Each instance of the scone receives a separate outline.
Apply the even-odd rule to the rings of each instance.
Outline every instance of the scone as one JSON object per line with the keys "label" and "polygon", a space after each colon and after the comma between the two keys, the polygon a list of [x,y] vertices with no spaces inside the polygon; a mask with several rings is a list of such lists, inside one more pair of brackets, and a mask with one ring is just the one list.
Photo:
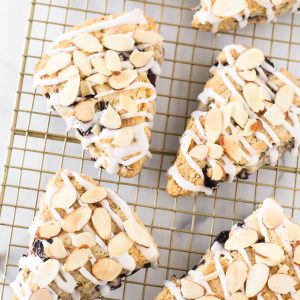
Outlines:
{"label": "scone", "polygon": [[263,201],[262,206],[242,222],[233,226],[230,231],[223,231],[217,237],[211,248],[206,253],[198,264],[184,276],[165,282],[165,287],[155,300],[177,300],[194,299],[209,300],[226,299],[230,300],[267,299],[271,300],[282,299],[300,299],[300,270],[299,266],[300,260],[300,226],[288,217],[284,215],[282,207],[274,200],[269,198]]}
{"label": "scone", "polygon": [[16,279],[11,285],[15,295],[15,300],[43,300],[58,299],[65,300],[78,299],[93,300],[109,294],[110,289],[115,289],[121,286],[121,278],[129,276],[142,268],[156,267],[158,262],[159,254],[157,246],[137,215],[130,208],[117,194],[110,189],[101,186],[89,177],[69,170],[60,170],[51,180],[47,186],[41,205],[40,210],[29,230],[31,235],[29,251],[19,262],[20,271]]}
{"label": "scone", "polygon": [[128,13],[117,15],[108,15],[87,21],[72,30],[57,37],[50,45],[42,58],[37,64],[34,79],[35,86],[39,86],[47,100],[48,107],[55,110],[66,122],[68,130],[75,129],[84,149],[88,149],[95,162],[95,168],[105,168],[109,174],[118,174],[125,177],[131,177],[139,173],[146,159],[151,156],[149,145],[151,138],[151,130],[153,117],[156,111],[155,103],[156,97],[155,81],[161,70],[160,65],[163,60],[162,38],[159,34],[156,24],[150,17],[144,16],[143,11],[136,9]]}
{"label": "scone", "polygon": [[200,104],[199,109],[192,113],[185,131],[180,140],[180,148],[175,162],[168,172],[167,191],[174,196],[192,194],[203,192],[210,195],[220,182],[231,181],[237,176],[243,179],[255,171],[264,164],[276,164],[280,156],[284,151],[291,150],[297,155],[300,142],[300,127],[299,123],[300,103],[300,85],[297,78],[283,68],[279,70],[275,69],[273,63],[257,48],[247,48],[241,45],[227,45],[217,59],[216,63],[210,70],[210,78],[207,82],[203,91],[198,97]]}
{"label": "scone", "polygon": [[202,31],[223,32],[235,29],[238,27],[243,28],[249,23],[251,24],[258,23],[268,23],[276,20],[276,17],[289,12],[297,12],[300,7],[300,0],[222,0],[200,0],[200,4],[193,18],[192,25],[197,28],[201,29]]}

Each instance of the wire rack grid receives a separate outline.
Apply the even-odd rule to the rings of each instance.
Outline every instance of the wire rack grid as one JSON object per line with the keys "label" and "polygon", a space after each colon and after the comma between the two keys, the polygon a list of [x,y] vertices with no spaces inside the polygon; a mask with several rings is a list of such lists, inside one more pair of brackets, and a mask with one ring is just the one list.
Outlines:
{"label": "wire rack grid", "polygon": [[[197,107],[196,96],[201,90],[208,77],[208,71],[217,52],[225,45],[231,43],[239,43],[260,48],[271,57],[277,66],[287,68],[300,77],[300,17],[289,14],[279,18],[276,24],[262,25],[250,25],[246,29],[215,36],[210,33],[204,33],[191,28],[190,23],[193,13],[190,9],[198,5],[198,0],[151,0],[147,1],[95,0],[32,0],[28,21],[28,26],[8,149],[4,170],[0,196],[0,272],[4,274],[0,279],[0,294],[2,300],[12,299],[12,293],[8,285],[14,278],[18,270],[18,259],[27,250],[28,236],[27,230],[38,208],[38,202],[50,177],[60,168],[70,168],[87,174],[116,190],[138,213],[157,241],[161,255],[159,270],[142,270],[125,280],[121,288],[111,293],[111,299],[153,299],[161,288],[165,279],[171,278],[173,274],[181,275],[198,261],[218,232],[230,227],[233,223],[246,217],[267,196],[274,195],[283,205],[287,213],[300,221],[300,185],[298,159],[287,153],[276,167],[264,167],[244,181],[238,180],[228,184],[222,184],[214,196],[207,196],[170,198],[165,191],[167,170],[174,158],[178,145],[178,138],[183,131],[189,114]],[[92,18],[100,14],[127,11],[135,8],[141,8],[156,20],[165,39],[165,60],[162,74],[158,81],[157,115],[155,119],[152,146],[153,157],[138,176],[130,179],[109,176],[104,172],[94,169],[88,155],[83,152],[80,145],[71,133],[63,134],[64,122],[55,114],[48,114],[43,96],[32,87],[33,67],[49,43],[59,34],[88,18]]]}

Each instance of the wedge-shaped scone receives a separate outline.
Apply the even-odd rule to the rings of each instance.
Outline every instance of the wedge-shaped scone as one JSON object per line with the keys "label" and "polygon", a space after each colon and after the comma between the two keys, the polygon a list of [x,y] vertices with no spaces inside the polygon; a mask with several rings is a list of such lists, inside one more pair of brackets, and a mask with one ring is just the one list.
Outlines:
{"label": "wedge-shaped scone", "polygon": [[157,246],[137,215],[130,208],[117,194],[110,189],[101,186],[89,177],[69,170],[62,170],[57,173],[47,186],[40,210],[30,228],[31,239],[28,253],[19,260],[20,271],[16,279],[11,285],[15,295],[15,299],[21,300],[28,299],[33,300],[60,299],[64,300],[75,299],[98,299],[102,296],[108,295],[111,289],[115,289],[121,286],[121,278],[129,276],[142,268],[156,267],[159,256]]}
{"label": "wedge-shaped scone", "polygon": [[188,122],[186,130],[180,140],[180,148],[174,165],[169,169],[168,192],[174,196],[203,192],[210,195],[221,181],[232,181],[235,176],[246,178],[248,174],[255,172],[260,166],[266,163],[275,164],[282,152],[293,149],[293,153],[297,154],[300,141],[300,127],[299,123],[300,105],[300,85],[295,76],[283,69],[277,70],[272,63],[259,49],[249,48],[239,45],[227,45],[219,56],[216,63],[210,70],[211,76],[198,98],[200,102],[199,110],[192,113],[191,118]]}
{"label": "wedge-shaped scone", "polygon": [[192,25],[204,31],[218,32],[219,31],[224,32],[235,29],[238,27],[243,28],[249,23],[251,24],[258,23],[268,23],[276,20],[276,17],[289,12],[297,12],[300,7],[300,0],[219,0],[201,0],[193,19]]}
{"label": "wedge-shaped scone", "polygon": [[166,281],[164,288],[155,300],[177,300],[192,299],[211,300],[224,299],[235,300],[258,299],[300,299],[300,270],[299,266],[300,250],[300,226],[284,214],[282,208],[274,199],[266,198],[260,208],[242,222],[233,226],[230,231],[224,231],[219,234],[211,247],[196,266],[180,279],[174,277],[172,281]]}
{"label": "wedge-shaped scone", "polygon": [[155,82],[156,78],[160,73],[160,68],[163,58],[162,38],[159,34],[156,25],[151,18],[144,16],[143,11],[137,9],[128,13],[117,15],[109,15],[87,21],[68,32],[59,36],[51,43],[46,52],[36,66],[36,73],[34,77],[35,85],[40,87],[47,100],[48,107],[55,110],[63,117],[66,122],[68,130],[75,129],[78,138],[82,143],[83,149],[88,149],[95,162],[95,167],[101,167],[106,169],[108,173],[129,177],[136,175],[141,169],[146,158],[151,156],[149,149],[153,116],[155,112],[155,101],[156,97]]}

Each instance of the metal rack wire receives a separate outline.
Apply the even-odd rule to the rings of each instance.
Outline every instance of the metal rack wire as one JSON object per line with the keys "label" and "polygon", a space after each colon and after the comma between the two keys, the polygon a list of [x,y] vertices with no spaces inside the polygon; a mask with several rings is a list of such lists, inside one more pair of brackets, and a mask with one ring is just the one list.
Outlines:
{"label": "metal rack wire", "polygon": [[[27,230],[38,207],[38,202],[47,181],[59,168],[71,168],[85,173],[118,191],[136,210],[157,240],[161,254],[160,266],[158,270],[142,270],[126,280],[121,288],[111,294],[112,299],[133,299],[153,299],[162,286],[164,280],[175,274],[180,275],[197,262],[216,234],[224,228],[229,228],[232,223],[245,217],[267,196],[274,195],[284,206],[287,213],[300,220],[300,201],[298,196],[300,189],[298,158],[287,153],[277,166],[263,168],[247,180],[238,180],[231,184],[223,184],[213,196],[183,197],[173,199],[164,192],[166,181],[166,172],[176,153],[179,135],[183,132],[188,116],[197,106],[196,97],[208,77],[208,71],[216,53],[225,45],[231,43],[239,43],[258,47],[271,56],[276,65],[288,68],[300,77],[300,18],[290,14],[280,18],[276,24],[249,26],[245,29],[216,36],[192,29],[190,23],[193,13],[190,9],[198,4],[198,0],[151,0],[147,1],[107,0],[33,0],[30,9],[23,57],[11,130],[11,134],[3,176],[0,197],[0,271],[4,273],[0,280],[0,295],[3,300],[12,299],[12,294],[8,285],[18,271],[18,259],[26,251],[28,239]],[[113,13],[137,7],[141,8],[156,20],[165,39],[166,56],[162,75],[158,83],[158,113],[155,120],[152,147],[153,157],[137,177],[130,179],[109,176],[104,172],[94,169],[88,155],[82,152],[81,147],[72,134],[63,134],[64,122],[56,115],[47,113],[45,102],[41,94],[33,89],[32,84],[33,67],[50,41],[59,34],[84,20],[105,13]]]}

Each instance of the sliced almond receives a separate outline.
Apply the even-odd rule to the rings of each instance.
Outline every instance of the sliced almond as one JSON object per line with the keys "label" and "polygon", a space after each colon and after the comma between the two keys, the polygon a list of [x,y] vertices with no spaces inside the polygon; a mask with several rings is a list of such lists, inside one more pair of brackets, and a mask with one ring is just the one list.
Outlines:
{"label": "sliced almond", "polygon": [[154,53],[154,51],[145,51],[147,52],[140,51],[136,49],[131,53],[129,59],[133,66],[137,68],[145,66],[151,59],[153,57]]}
{"label": "sliced almond", "polygon": [[289,267],[285,264],[280,264],[278,265],[278,269],[277,273],[286,274],[288,274],[289,271]]}
{"label": "sliced almond", "polygon": [[77,194],[76,189],[72,186],[63,186],[53,195],[51,200],[51,204],[50,204],[52,208],[64,208],[62,209],[70,208],[75,202],[77,198]]}
{"label": "sliced almond", "polygon": [[109,79],[109,83],[112,88],[118,90],[122,89],[130,85],[138,76],[138,74],[136,70],[126,69],[122,71],[117,75],[112,75]]}
{"label": "sliced almond", "polygon": [[84,246],[92,247],[93,246],[96,244],[95,235],[95,233],[86,231],[87,232],[83,232],[76,234],[75,233],[73,237],[72,235],[72,245],[78,248],[82,248]]}
{"label": "sliced almond", "polygon": [[208,151],[208,156],[213,159],[218,159],[222,156],[223,152],[223,148],[219,145],[217,144],[207,143]]}
{"label": "sliced almond", "polygon": [[212,166],[212,174],[211,179],[214,180],[221,180],[225,174],[225,173],[222,167],[219,163],[215,162],[214,162]]}
{"label": "sliced almond", "polygon": [[127,112],[134,113],[138,112],[138,105],[131,97],[124,95],[121,94],[119,98],[121,108],[127,111]]}
{"label": "sliced almond", "polygon": [[239,292],[235,293],[231,295],[230,295],[228,299],[231,300],[248,300],[247,296],[243,293],[242,292]]}
{"label": "sliced almond", "polygon": [[37,236],[43,239],[49,239],[57,235],[58,235],[61,230],[61,225],[59,221],[55,220],[51,220],[42,224],[39,228],[37,232]]}
{"label": "sliced almond", "polygon": [[284,85],[277,91],[275,99],[275,104],[284,112],[288,111],[290,107],[293,102],[294,98],[294,92],[288,85]]}
{"label": "sliced almond", "polygon": [[87,52],[92,53],[97,52],[101,52],[103,48],[102,44],[99,41],[95,36],[89,33],[82,33],[78,35],[72,40],[75,45],[79,48]]}
{"label": "sliced almond", "polygon": [[125,232],[122,231],[116,235],[109,241],[108,246],[108,251],[110,256],[113,257],[117,257],[124,254],[128,252],[128,250],[132,247],[134,243],[133,242],[128,236]]}
{"label": "sliced almond", "polygon": [[294,288],[294,287],[297,283],[297,282],[292,276],[285,274],[273,274],[275,275],[271,275],[268,281],[268,286],[274,293],[283,294],[287,294],[291,292]]}
{"label": "sliced almond", "polygon": [[106,240],[109,239],[112,229],[112,225],[111,218],[109,214],[105,208],[101,207],[95,209],[92,218],[92,222],[95,229],[97,233],[101,238]]}
{"label": "sliced almond", "polygon": [[271,243],[259,243],[252,245],[252,247],[257,255],[262,259],[258,259],[258,257],[256,257],[256,261],[258,262],[262,262],[269,266],[274,266],[279,264],[285,260],[285,257],[283,249],[279,246],[275,244]]}
{"label": "sliced almond", "polygon": [[241,260],[237,260],[237,261],[232,262],[229,266],[226,271],[226,276],[228,288],[228,291],[232,294],[236,292],[242,288],[243,287],[247,277],[248,268],[245,262]]}
{"label": "sliced almond", "polygon": [[259,96],[261,100],[266,101],[271,101],[272,99],[271,100],[271,95],[269,93],[265,88],[261,87],[259,87]]}
{"label": "sliced almond", "polygon": [[225,136],[221,139],[220,143],[227,155],[233,160],[237,163],[239,163],[242,158],[242,155],[240,147],[237,139],[233,136]]}
{"label": "sliced almond", "polygon": [[92,203],[100,202],[101,201],[107,197],[107,192],[105,188],[103,187],[95,187],[88,190],[81,196],[81,200],[84,202],[89,204]]}
{"label": "sliced almond", "polygon": [[105,60],[107,68],[113,73],[117,73],[121,72],[122,66],[121,68],[121,63],[120,58],[117,52],[116,52],[112,50],[107,50],[105,54]]}
{"label": "sliced almond", "polygon": [[59,259],[64,258],[68,255],[68,254],[62,242],[59,238],[57,238],[52,242],[53,243],[49,245],[48,250],[51,254],[51,257]]}
{"label": "sliced almond", "polygon": [[75,115],[77,119],[83,122],[87,122],[90,121],[94,118],[95,114],[95,105],[93,100],[86,100],[78,103],[75,107]]}
{"label": "sliced almond", "polygon": [[89,207],[85,206],[83,208],[83,206],[76,209],[70,213],[65,216],[63,220],[62,228],[66,231],[70,233],[73,233],[82,229],[88,222],[91,216],[92,212],[92,211]]}
{"label": "sliced almond", "polygon": [[300,300],[300,289],[294,293],[293,294],[293,299],[296,300]]}
{"label": "sliced almond", "polygon": [[213,5],[212,10],[212,14],[218,17],[230,17],[238,14],[247,8],[247,4],[245,0],[230,0],[226,1],[222,0],[216,0]]}
{"label": "sliced almond", "polygon": [[117,278],[120,274],[122,270],[122,266],[116,261],[114,259],[108,258],[100,258],[92,267],[92,272],[94,276],[100,280],[107,281],[112,281]]}
{"label": "sliced almond", "polygon": [[203,160],[207,157],[208,153],[208,149],[207,145],[195,145],[197,146],[193,147],[189,153],[191,157],[192,157],[199,160]]}
{"label": "sliced almond", "polygon": [[252,69],[258,67],[263,63],[265,59],[264,55],[262,51],[256,48],[251,48],[249,49],[248,49],[239,55],[237,59],[236,58],[235,67],[239,70],[247,70]]}
{"label": "sliced almond", "polygon": [[294,241],[300,239],[300,226],[298,224],[294,223],[290,223],[283,229],[283,233],[285,237],[286,237],[289,242]]}
{"label": "sliced almond", "polygon": [[112,143],[117,146],[122,147],[126,147],[130,145],[133,142],[135,134],[134,129],[133,131],[132,127],[125,127],[121,129],[120,130],[113,140]]}
{"label": "sliced almond", "polygon": [[46,64],[45,69],[45,73],[48,75],[52,75],[60,70],[64,69],[71,61],[72,56],[70,53],[66,52],[58,52],[58,53],[50,57]]}
{"label": "sliced almond", "polygon": [[264,103],[261,99],[259,95],[259,86],[254,83],[250,82],[248,83],[246,83],[243,87],[243,94],[247,102],[251,109],[255,112],[263,111],[264,109]]}
{"label": "sliced almond", "polygon": [[164,40],[162,38],[157,32],[153,31],[135,31],[133,34],[133,38],[139,43],[148,44],[160,43]]}
{"label": "sliced almond", "polygon": [[105,110],[104,110],[100,120],[101,124],[106,127],[110,129],[117,129],[121,127],[122,123],[120,116],[115,109],[110,106],[107,106],[109,107]]}
{"label": "sliced almond", "polygon": [[209,111],[208,111],[205,117],[205,128],[207,139],[209,142],[213,143],[218,139],[220,134],[222,130],[223,125],[222,120],[222,115],[220,110],[215,108]]}
{"label": "sliced almond", "polygon": [[259,123],[259,121],[254,119],[249,119],[247,122],[243,131],[243,136],[247,137],[252,135],[255,131],[253,130],[256,126],[257,123]]}
{"label": "sliced almond", "polygon": [[99,135],[101,131],[101,129],[99,125],[100,124],[95,124],[92,129],[91,132],[95,134],[95,135]]}
{"label": "sliced almond", "polygon": [[86,80],[90,82],[92,84],[101,84],[99,85],[103,84],[108,81],[108,78],[102,74],[98,73],[96,73],[86,78]]}
{"label": "sliced almond", "polygon": [[76,50],[73,53],[73,61],[74,63],[78,68],[81,74],[85,76],[89,76],[91,73],[91,62],[89,58],[83,52]]}
{"label": "sliced almond", "polygon": [[95,70],[100,74],[106,76],[110,76],[111,74],[111,72],[107,67],[105,60],[101,57],[97,56],[91,58],[91,63]]}
{"label": "sliced almond", "polygon": [[300,264],[300,246],[299,242],[297,242],[294,248],[293,253],[293,262],[299,266]]}
{"label": "sliced almond", "polygon": [[255,70],[251,69],[253,70],[249,70],[239,71],[238,73],[242,79],[244,79],[246,81],[255,81],[256,77],[256,73]]}
{"label": "sliced almond", "polygon": [[40,264],[36,272],[35,272],[33,281],[41,288],[46,287],[53,281],[58,274],[59,270],[59,261],[55,259],[50,259]]}
{"label": "sliced almond", "polygon": [[61,101],[61,105],[66,106],[73,104],[76,99],[78,95],[80,84],[80,78],[77,74],[77,76],[70,78],[65,84],[63,88],[59,93],[59,96]]}
{"label": "sliced almond", "polygon": [[268,108],[266,112],[265,111],[264,116],[270,123],[270,124],[275,126],[277,125],[281,125],[283,122],[285,118],[285,116],[283,112],[281,110],[276,104],[273,104],[272,106]]}
{"label": "sliced almond", "polygon": [[250,298],[255,296],[263,289],[266,284],[268,280],[269,272],[269,267],[264,264],[254,264],[250,269],[248,273],[246,285],[246,296]]}
{"label": "sliced almond", "polygon": [[133,49],[134,45],[134,40],[131,36],[127,34],[117,33],[118,34],[109,35],[105,36],[102,41],[103,44],[106,48],[117,51],[129,51]]}
{"label": "sliced almond", "polygon": [[278,209],[274,208],[270,208],[264,212],[263,217],[263,222],[265,226],[269,229],[274,229],[283,223],[284,219],[284,215],[282,211]]}
{"label": "sliced almond", "polygon": [[74,65],[70,65],[58,72],[58,78],[64,81],[66,81],[75,76],[79,74],[79,70],[78,70],[77,66]]}
{"label": "sliced almond", "polygon": [[196,299],[203,296],[205,293],[205,289],[200,285],[186,278],[182,278],[180,281],[181,287],[181,292],[184,298],[191,299]]}
{"label": "sliced almond", "polygon": [[141,245],[146,247],[150,247],[152,245],[152,241],[150,236],[146,229],[142,226],[141,226],[133,217],[125,221],[124,222],[124,226],[125,230],[129,237],[131,239],[137,243]]}
{"label": "sliced almond", "polygon": [[87,262],[91,253],[91,252],[90,248],[75,248],[68,257],[64,265],[64,270],[67,272],[73,271],[84,266]]}
{"label": "sliced almond", "polygon": [[96,95],[95,94],[93,90],[89,81],[82,80],[80,83],[81,96],[84,97],[92,95]]}
{"label": "sliced almond", "polygon": [[36,291],[30,296],[29,300],[51,300],[52,298],[51,294],[50,293],[47,289],[40,289]]}
{"label": "sliced almond", "polygon": [[241,103],[231,103],[229,104],[233,104],[231,115],[232,117],[235,121],[240,127],[244,128],[246,123],[248,119],[248,114]]}
{"label": "sliced almond", "polygon": [[252,245],[257,241],[258,237],[258,235],[256,231],[251,229],[240,229],[233,232],[233,233],[225,243],[224,248],[229,251],[233,250],[237,250],[240,248],[246,248]]}
{"label": "sliced almond", "polygon": [[207,295],[202,297],[198,300],[218,300],[221,299],[215,296],[209,295]]}

